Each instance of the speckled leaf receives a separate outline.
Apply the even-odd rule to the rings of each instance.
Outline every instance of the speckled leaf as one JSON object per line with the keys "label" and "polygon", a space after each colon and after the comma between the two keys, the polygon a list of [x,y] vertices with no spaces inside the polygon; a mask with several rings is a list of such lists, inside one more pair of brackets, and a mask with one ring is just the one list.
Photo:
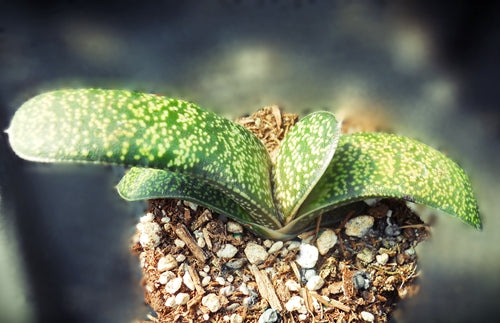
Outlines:
{"label": "speckled leaf", "polygon": [[274,194],[276,203],[280,214],[286,223],[292,220],[299,207],[319,180],[332,159],[340,134],[340,127],[333,114],[326,112],[316,112],[305,117],[292,128],[281,144],[273,171]]}
{"label": "speckled leaf", "polygon": [[224,194],[206,182],[202,180],[177,172],[148,168],[132,167],[124,176],[118,184],[117,189],[121,197],[127,200],[131,201],[162,198],[172,198],[190,201],[213,210],[219,213],[239,221],[253,221],[240,206],[230,199]]}
{"label": "speckled leaf", "polygon": [[341,135],[335,155],[325,173],[299,211],[298,220],[305,222],[311,222],[321,213],[345,204],[359,200],[374,197],[387,197],[400,198],[435,208],[456,216],[465,222],[477,228],[481,227],[477,203],[473,195],[470,182],[464,171],[454,162],[433,148],[411,139],[389,134],[368,134]]}
{"label": "speckled leaf", "polygon": [[258,224],[236,203],[208,183],[181,173],[149,168],[132,167],[124,176],[118,184],[117,189],[121,197],[130,201],[161,198],[174,198],[189,201],[208,208],[235,220],[241,223],[248,229],[261,236],[269,238],[285,238],[274,230]]}
{"label": "speckled leaf", "polygon": [[55,91],[40,95],[26,102],[16,113],[8,131],[11,145],[17,154],[29,160],[49,162],[95,162],[148,167],[184,173],[197,178],[208,179],[222,192],[227,194],[260,223],[273,227],[278,226],[272,195],[269,175],[271,166],[270,159],[264,147],[252,133],[240,126],[211,112],[202,109],[191,103],[155,95],[117,90],[81,89]]}

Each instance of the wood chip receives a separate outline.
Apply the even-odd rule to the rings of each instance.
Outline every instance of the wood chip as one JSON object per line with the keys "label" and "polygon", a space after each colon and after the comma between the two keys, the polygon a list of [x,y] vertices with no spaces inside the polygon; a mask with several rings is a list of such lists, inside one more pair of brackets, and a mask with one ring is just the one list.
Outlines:
{"label": "wood chip", "polygon": [[261,271],[254,265],[249,265],[249,269],[254,276],[257,284],[258,289],[262,297],[267,300],[270,306],[275,310],[282,311],[283,309],[282,305],[277,296],[272,283],[267,275],[265,271]]}
{"label": "wood chip", "polygon": [[188,271],[195,286],[196,291],[200,294],[204,294],[205,292],[204,288],[201,285],[200,279],[197,273],[190,264],[189,266],[188,264]]}
{"label": "wood chip", "polygon": [[176,235],[183,241],[185,242],[188,248],[192,253],[200,262],[205,263],[207,259],[207,257],[204,252],[198,245],[194,239],[185,226],[185,225],[181,224],[176,227],[175,230]]}
{"label": "wood chip", "polygon": [[324,305],[331,308],[337,308],[345,312],[349,312],[351,311],[350,307],[349,307],[338,301],[333,299],[331,299],[328,301],[326,300],[320,295],[315,292],[310,292],[310,295],[314,297],[319,302]]}
{"label": "wood chip", "polygon": [[210,233],[207,228],[203,228],[202,233],[203,231],[203,237],[209,250],[213,251],[213,247],[212,242],[210,237]]}

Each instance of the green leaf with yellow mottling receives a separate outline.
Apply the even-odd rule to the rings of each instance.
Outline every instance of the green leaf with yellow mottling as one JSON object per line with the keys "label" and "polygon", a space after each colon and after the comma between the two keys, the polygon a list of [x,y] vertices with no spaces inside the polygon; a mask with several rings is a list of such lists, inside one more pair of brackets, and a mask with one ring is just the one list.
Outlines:
{"label": "green leaf with yellow mottling", "polygon": [[241,223],[250,230],[258,234],[272,239],[281,240],[293,238],[293,236],[281,233],[268,227],[256,223],[240,206],[209,184],[200,180],[181,173],[149,168],[132,167],[124,176],[118,184],[117,189],[121,197],[127,200],[132,201],[162,198],[171,198],[184,200],[196,203],[235,220]]}
{"label": "green leaf with yellow mottling", "polygon": [[314,221],[315,217],[327,211],[348,203],[368,198],[379,197],[388,197],[399,198],[426,205],[456,216],[465,222],[477,228],[481,228],[481,223],[477,203],[472,190],[470,181],[464,171],[454,162],[438,151],[426,145],[411,139],[390,134],[379,133],[375,134],[364,133],[341,136],[336,152],[324,175],[315,187],[299,211],[297,219],[303,218],[304,223]]}
{"label": "green leaf with yellow mottling", "polygon": [[279,227],[271,191],[270,172],[271,163],[269,156],[261,142],[249,131],[237,124],[188,102],[155,95],[119,90],[79,89],[55,91],[39,95],[28,101],[17,111],[8,130],[11,146],[18,155],[29,160],[48,162],[84,162],[103,163],[164,169],[185,174],[203,180],[209,179],[212,185],[235,201],[258,223],[271,227]]}
{"label": "green leaf with yellow mottling", "polygon": [[254,222],[241,207],[221,192],[206,182],[181,173],[149,168],[132,167],[124,176],[118,184],[117,189],[121,197],[127,200],[132,201],[162,198],[172,198],[186,200],[211,209],[219,213],[239,221]]}
{"label": "green leaf with yellow mottling", "polygon": [[274,194],[276,203],[285,224],[293,219],[298,209],[323,174],[334,154],[340,134],[339,124],[333,114],[326,112],[317,112],[309,115],[300,120],[290,131],[281,143],[273,171]]}

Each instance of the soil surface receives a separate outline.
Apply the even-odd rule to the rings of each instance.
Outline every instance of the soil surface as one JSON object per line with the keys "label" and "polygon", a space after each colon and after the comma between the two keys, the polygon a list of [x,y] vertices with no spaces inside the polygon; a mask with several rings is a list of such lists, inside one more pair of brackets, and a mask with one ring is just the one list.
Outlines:
{"label": "soil surface", "polygon": [[[247,231],[238,224],[207,209],[184,201],[160,199],[149,201],[147,212],[140,220],[132,245],[132,252],[138,255],[142,272],[145,301],[152,309],[145,322],[301,322],[386,322],[401,299],[414,295],[419,290],[416,282],[418,275],[415,246],[429,236],[429,229],[403,201],[388,199],[360,202],[342,210],[344,216],[338,224],[328,227],[318,226],[317,230],[303,233],[294,240],[283,242],[262,239]],[[298,120],[297,115],[283,114],[277,106],[264,108],[251,116],[239,119],[240,123],[255,133],[264,142],[272,157],[289,128]],[[254,255],[250,249],[257,249]]]}

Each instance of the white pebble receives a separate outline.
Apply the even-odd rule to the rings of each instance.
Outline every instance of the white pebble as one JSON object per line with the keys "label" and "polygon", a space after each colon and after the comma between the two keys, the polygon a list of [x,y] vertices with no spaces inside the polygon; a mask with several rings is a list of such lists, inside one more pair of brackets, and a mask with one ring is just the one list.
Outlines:
{"label": "white pebble", "polygon": [[234,245],[230,244],[224,244],[221,248],[221,249],[217,251],[217,256],[220,258],[233,258],[236,254],[238,251],[238,250]]}
{"label": "white pebble", "polygon": [[226,280],[227,282],[232,283],[234,280],[234,276],[232,275],[228,275],[226,278]]}
{"label": "white pebble", "polygon": [[180,239],[176,238],[174,241],[174,243],[177,247],[182,248],[185,246],[185,242]]}
{"label": "white pebble", "polygon": [[245,283],[242,283],[239,288],[239,291],[243,293],[245,295],[249,295],[250,293],[250,291],[248,287]]}
{"label": "white pebble", "polygon": [[187,204],[187,206],[188,206],[192,209],[190,210],[196,211],[198,207],[199,206],[195,203],[187,201],[184,201],[185,205]]}
{"label": "white pebble", "polygon": [[171,307],[175,306],[175,302],[176,300],[175,296],[171,296],[167,298],[165,302],[165,306],[167,307]]}
{"label": "white pebble", "polygon": [[182,263],[186,258],[186,256],[182,254],[178,254],[180,255],[176,255],[178,256],[175,258],[178,263]]}
{"label": "white pebble", "polygon": [[298,291],[300,288],[300,284],[295,281],[290,279],[285,282],[285,286],[287,287],[289,291]]}
{"label": "white pebble", "polygon": [[153,214],[149,212],[147,213],[143,216],[140,219],[140,223],[152,222],[154,219],[154,214]]}
{"label": "white pebble", "polygon": [[225,283],[226,283],[224,278],[220,276],[219,276],[217,277],[216,277],[215,281],[220,285],[225,285]]}
{"label": "white pebble", "polygon": [[200,248],[204,248],[206,246],[206,242],[204,238],[202,237],[201,237],[197,239],[197,244]]}
{"label": "white pebble", "polygon": [[374,223],[374,218],[371,216],[366,215],[362,215],[351,219],[346,223],[345,228],[345,232],[347,235],[361,238],[362,237],[368,232],[373,225]]}
{"label": "white pebble", "polygon": [[262,246],[258,244],[252,243],[248,243],[244,251],[245,254],[248,260],[251,264],[259,264],[263,262],[267,259],[268,255],[266,249]]}
{"label": "white pebble", "polygon": [[210,266],[209,265],[205,265],[203,269],[204,272],[209,273],[210,269]]}
{"label": "white pebble", "polygon": [[[166,216],[165,216],[161,218],[161,223],[165,224],[170,222],[171,221],[170,217]],[[164,212],[164,210],[162,210],[162,215]]]}
{"label": "white pebble", "polygon": [[186,305],[189,300],[190,299],[189,294],[185,293],[180,293],[175,296],[175,304],[178,305]]}
{"label": "white pebble", "polygon": [[316,247],[309,244],[304,244],[300,245],[300,251],[296,258],[297,263],[303,268],[312,268],[315,266],[318,259],[318,250]]}
{"label": "white pebble", "polygon": [[230,220],[227,224],[227,231],[231,233],[242,233],[243,231],[243,227],[238,223],[231,221]]}
{"label": "white pebble", "polygon": [[283,242],[282,241],[278,241],[276,242],[269,248],[268,253],[271,254],[276,252],[280,250],[283,246]]}
{"label": "white pebble", "polygon": [[207,276],[203,278],[201,282],[202,286],[206,286],[210,283],[211,279],[211,277],[209,276]]}
{"label": "white pebble", "polygon": [[337,236],[334,231],[330,229],[325,229],[319,236],[316,242],[317,247],[320,254],[324,255],[336,244],[337,240]]}
{"label": "white pebble", "polygon": [[269,248],[272,246],[273,242],[271,240],[267,239],[263,241],[263,243],[264,247]]}
{"label": "white pebble", "polygon": [[374,322],[375,318],[373,314],[369,312],[365,311],[363,311],[359,314],[361,314],[361,317],[364,321],[369,322]]}
{"label": "white pebble", "polygon": [[219,298],[216,294],[215,294],[212,293],[207,295],[202,298],[202,305],[206,307],[213,313],[217,312],[221,307],[221,304]]}
{"label": "white pebble", "polygon": [[165,285],[167,282],[175,277],[175,275],[174,273],[170,271],[167,271],[160,274],[159,281],[160,284]]}
{"label": "white pebble", "polygon": [[157,267],[159,272],[162,272],[174,269],[175,268],[179,265],[178,264],[175,258],[171,255],[166,255],[168,256],[162,257],[159,259]]}
{"label": "white pebble", "polygon": [[233,286],[229,285],[230,286],[226,286],[220,289],[220,294],[225,296],[227,297],[231,295],[232,295],[235,290],[235,288]]}
{"label": "white pebble", "polygon": [[174,294],[181,288],[182,282],[183,281],[182,278],[178,277],[168,281],[165,286],[165,290],[167,293]]}
{"label": "white pebble", "polygon": [[285,304],[285,308],[290,312],[297,311],[300,313],[308,312],[307,311],[306,307],[305,309],[304,300],[299,296],[292,296],[289,301]]}
{"label": "white pebble", "polygon": [[304,321],[307,320],[308,316],[307,314],[300,314],[299,313],[298,318],[300,321]]}
{"label": "white pebble", "polygon": [[209,321],[210,317],[208,313],[204,313],[206,314],[203,314],[203,318],[205,321]]}
{"label": "white pebble", "polygon": [[387,253],[382,253],[384,254],[376,255],[376,259],[377,263],[381,264],[379,265],[383,265],[387,264],[387,263],[389,259],[389,257]]}
{"label": "white pebble", "polygon": [[242,323],[243,321],[243,320],[242,316],[236,313],[233,313],[230,318],[230,323]]}
{"label": "white pebble", "polygon": [[315,291],[321,288],[324,284],[324,280],[320,276],[316,275],[309,279],[306,285],[307,288],[312,291]]}
{"label": "white pebble", "polygon": [[191,276],[189,273],[189,272],[186,271],[182,279],[183,282],[185,286],[189,288],[190,290],[194,290],[195,288],[195,286]]}
{"label": "white pebble", "polygon": [[287,249],[289,250],[293,250],[298,249],[301,245],[302,244],[298,241],[291,241],[288,246]]}
{"label": "white pebble", "polygon": [[140,233],[139,241],[141,245],[144,249],[150,249],[154,248],[160,244],[161,238],[161,226],[155,222],[142,222],[137,224],[137,228]]}

